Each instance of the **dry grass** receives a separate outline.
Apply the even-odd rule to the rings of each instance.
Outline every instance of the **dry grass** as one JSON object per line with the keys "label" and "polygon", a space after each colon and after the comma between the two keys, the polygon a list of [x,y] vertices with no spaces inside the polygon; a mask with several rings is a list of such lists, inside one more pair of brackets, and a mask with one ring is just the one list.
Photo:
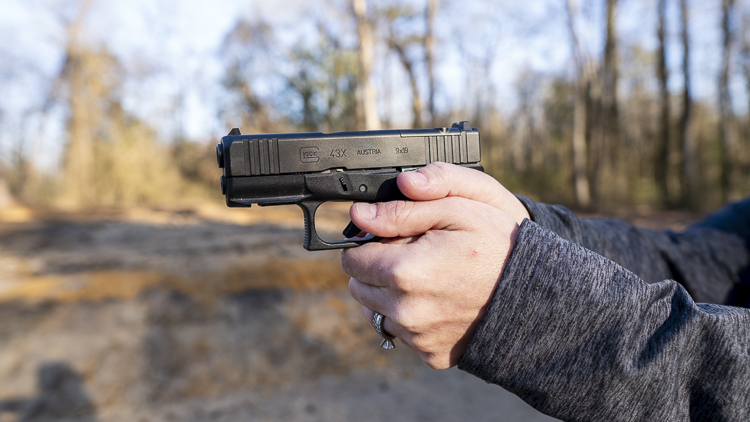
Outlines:
{"label": "dry grass", "polygon": [[314,290],[340,289],[346,286],[347,277],[341,270],[337,262],[328,260],[317,261],[274,259],[266,263],[239,268],[232,268],[225,271],[205,273],[186,276],[148,271],[95,271],[65,275],[26,276],[17,280],[12,287],[0,291],[0,303],[9,302],[35,303],[52,301],[57,302],[98,301],[113,299],[132,299],[147,289],[157,287],[165,287],[191,296],[194,300],[205,303],[213,303],[223,295],[253,290],[275,289]]}

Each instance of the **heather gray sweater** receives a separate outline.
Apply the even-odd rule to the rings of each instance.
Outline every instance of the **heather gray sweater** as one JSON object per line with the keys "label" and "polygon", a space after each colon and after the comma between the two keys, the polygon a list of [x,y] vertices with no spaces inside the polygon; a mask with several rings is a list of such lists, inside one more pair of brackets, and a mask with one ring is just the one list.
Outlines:
{"label": "heather gray sweater", "polygon": [[510,390],[543,413],[568,421],[670,421],[703,420],[750,421],[750,309],[750,218],[750,199],[730,206],[681,233],[659,232],[635,227],[621,220],[579,219],[563,207],[542,205],[521,197],[534,221],[525,220],[486,314],[458,368]]}

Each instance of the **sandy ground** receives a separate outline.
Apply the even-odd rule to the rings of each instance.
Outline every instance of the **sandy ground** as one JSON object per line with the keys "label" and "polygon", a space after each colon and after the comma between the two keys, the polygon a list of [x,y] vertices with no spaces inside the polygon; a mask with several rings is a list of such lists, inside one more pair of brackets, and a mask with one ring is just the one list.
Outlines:
{"label": "sandy ground", "polygon": [[[402,346],[388,352],[378,348],[378,338],[361,316],[361,309],[348,295],[345,276],[340,269],[338,252],[308,252],[302,249],[301,211],[294,207],[259,208],[234,210],[210,206],[188,210],[138,209],[67,213],[19,208],[0,210],[0,421],[353,421],[458,421],[551,421],[511,394],[457,370],[433,371]],[[321,212],[319,225],[332,240],[347,221],[345,207],[335,206]],[[652,225],[681,227],[692,217],[671,215],[661,219],[642,217]]]}

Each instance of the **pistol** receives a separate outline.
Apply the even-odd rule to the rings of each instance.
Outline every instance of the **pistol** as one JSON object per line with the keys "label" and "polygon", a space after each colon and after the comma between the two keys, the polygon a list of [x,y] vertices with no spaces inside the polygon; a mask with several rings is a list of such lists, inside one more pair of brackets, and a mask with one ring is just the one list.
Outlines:
{"label": "pistol", "polygon": [[328,201],[383,202],[406,198],[398,189],[396,179],[399,173],[414,170],[436,161],[451,163],[481,171],[479,131],[465,121],[444,128],[364,131],[329,133],[289,133],[242,135],[236,127],[216,145],[218,166],[224,170],[221,179],[221,190],[229,207],[250,207],[253,203],[262,206],[296,204],[303,210],[305,225],[304,249],[319,250],[350,248],[379,239],[371,235],[355,239],[360,230],[351,223],[343,232],[345,240],[327,241],[320,238],[315,227],[315,214],[320,205]]}

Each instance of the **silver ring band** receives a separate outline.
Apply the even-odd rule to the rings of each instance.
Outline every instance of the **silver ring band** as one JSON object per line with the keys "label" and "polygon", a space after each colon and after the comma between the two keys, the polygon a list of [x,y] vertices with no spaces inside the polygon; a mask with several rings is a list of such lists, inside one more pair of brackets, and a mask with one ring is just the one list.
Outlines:
{"label": "silver ring band", "polygon": [[381,348],[388,350],[395,348],[395,344],[392,340],[396,337],[384,331],[382,325],[385,318],[381,313],[375,312],[373,317],[372,324],[374,329],[379,336],[383,339],[380,345]]}

